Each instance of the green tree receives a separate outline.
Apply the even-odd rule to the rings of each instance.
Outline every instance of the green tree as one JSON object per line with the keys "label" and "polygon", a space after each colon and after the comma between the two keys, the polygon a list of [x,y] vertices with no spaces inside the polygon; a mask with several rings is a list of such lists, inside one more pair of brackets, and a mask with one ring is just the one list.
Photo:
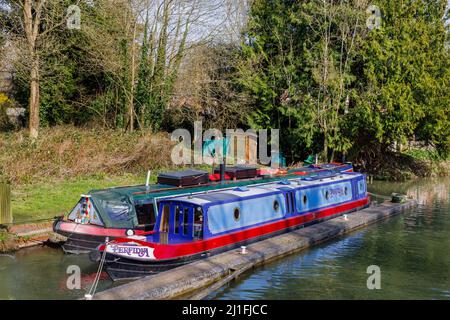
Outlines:
{"label": "green tree", "polygon": [[365,9],[368,1],[321,1],[317,0],[301,1],[275,1],[257,0],[252,3],[243,51],[244,60],[241,67],[241,83],[254,99],[255,111],[250,117],[250,122],[254,127],[281,128],[282,148],[291,154],[292,160],[304,155],[304,150],[323,151],[324,159],[332,158],[335,150],[343,152],[349,149],[352,145],[348,136],[343,135],[341,128],[344,121],[349,98],[354,87],[355,80],[352,71],[354,60],[365,23]]}
{"label": "green tree", "polygon": [[322,152],[324,160],[333,160],[336,152],[356,154],[363,150],[371,150],[375,157],[382,155],[384,150],[395,143],[400,144],[415,138],[426,141],[435,146],[444,154],[449,148],[449,52],[446,46],[445,10],[446,0],[434,1],[408,1],[382,0],[374,2],[382,12],[380,28],[369,29],[366,22],[370,15],[368,1],[360,0],[338,1],[334,0],[282,1],[255,0],[250,7],[247,31],[244,35],[239,82],[252,98],[255,111],[248,117],[252,127],[280,128],[282,148],[294,160],[304,155],[305,151]]}
{"label": "green tree", "polygon": [[360,90],[357,100],[353,121],[358,124],[357,138],[363,145],[379,151],[384,150],[395,142],[400,144],[414,138],[420,139],[436,146],[441,153],[447,153],[449,149],[450,83],[450,66],[449,53],[446,43],[445,10],[447,0],[433,1],[407,1],[381,0],[374,3],[380,7],[382,15],[381,28],[371,31],[366,38],[359,58],[363,71],[358,78]]}

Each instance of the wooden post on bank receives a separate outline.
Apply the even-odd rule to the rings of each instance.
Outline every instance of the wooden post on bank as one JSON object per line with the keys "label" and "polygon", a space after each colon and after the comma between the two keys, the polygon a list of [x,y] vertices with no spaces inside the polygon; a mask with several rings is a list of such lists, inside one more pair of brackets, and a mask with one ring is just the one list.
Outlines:
{"label": "wooden post on bank", "polygon": [[1,184],[0,182],[0,224],[9,224],[13,222],[11,206],[11,188],[9,184]]}

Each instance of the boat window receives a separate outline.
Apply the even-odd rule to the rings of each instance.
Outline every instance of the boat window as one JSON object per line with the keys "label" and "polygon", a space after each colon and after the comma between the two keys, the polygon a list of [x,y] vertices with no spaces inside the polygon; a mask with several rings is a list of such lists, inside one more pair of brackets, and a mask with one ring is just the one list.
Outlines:
{"label": "boat window", "polygon": [[174,232],[175,234],[179,234],[180,232],[180,222],[181,210],[179,206],[177,206],[175,207],[174,224]]}
{"label": "boat window", "polygon": [[140,225],[154,225],[156,220],[155,215],[154,208],[152,203],[147,203],[149,204],[136,205],[135,207],[138,223]]}
{"label": "boat window", "polygon": [[273,207],[276,213],[277,212],[279,211],[279,206],[280,206],[278,201],[276,200],[275,199],[273,206]]}
{"label": "boat window", "polygon": [[187,235],[188,233],[188,220],[189,212],[189,208],[185,208],[184,210],[183,221],[183,235]]}
{"label": "boat window", "polygon": [[347,195],[348,193],[348,189],[346,186],[344,189],[344,194]]}
{"label": "boat window", "polygon": [[306,205],[307,203],[307,195],[303,195],[303,204]]}
{"label": "boat window", "polygon": [[131,205],[124,201],[103,201],[103,205],[106,212],[112,221],[127,221],[129,218],[129,214],[131,210]]}
{"label": "boat window", "polygon": [[239,208],[236,207],[234,210],[234,220],[237,221],[240,219],[240,212]]}
{"label": "boat window", "polygon": [[328,201],[329,197],[329,191],[327,190],[325,194],[325,197]]}
{"label": "boat window", "polygon": [[199,238],[203,238],[203,211],[201,207],[197,207],[195,210],[194,215],[194,237]]}

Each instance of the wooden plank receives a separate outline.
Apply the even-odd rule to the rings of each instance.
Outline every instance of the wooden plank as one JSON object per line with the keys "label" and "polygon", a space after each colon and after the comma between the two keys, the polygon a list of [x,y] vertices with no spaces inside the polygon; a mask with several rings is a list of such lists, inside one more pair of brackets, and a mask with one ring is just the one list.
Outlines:
{"label": "wooden plank", "polygon": [[11,206],[11,189],[9,184],[0,184],[0,224],[11,224],[13,221]]}

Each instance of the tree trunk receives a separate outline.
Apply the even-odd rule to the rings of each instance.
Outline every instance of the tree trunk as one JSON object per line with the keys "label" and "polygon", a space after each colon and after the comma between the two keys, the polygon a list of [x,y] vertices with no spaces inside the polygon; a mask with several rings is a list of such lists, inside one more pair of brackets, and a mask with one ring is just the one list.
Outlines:
{"label": "tree trunk", "polygon": [[324,135],[323,149],[324,157],[325,158],[323,158],[325,162],[328,162],[328,130],[325,124],[323,131]]}
{"label": "tree trunk", "polygon": [[135,20],[134,24],[133,35],[132,47],[132,51],[131,56],[132,54],[131,65],[131,89],[129,105],[129,131],[132,132],[134,131],[134,110],[135,80],[135,51],[136,33],[137,23]]}
{"label": "tree trunk", "polygon": [[39,57],[37,53],[36,42],[39,34],[39,30],[41,19],[41,14],[43,6],[47,0],[38,0],[34,1],[26,0],[21,3],[23,10],[23,23],[28,44],[29,53],[31,61],[30,78],[29,116],[29,132],[30,136],[33,140],[38,137],[39,125],[39,107],[40,103],[39,80]]}
{"label": "tree trunk", "polygon": [[31,138],[35,140],[38,136],[39,126],[39,109],[40,101],[39,78],[39,61],[37,57],[33,57],[32,65],[30,73],[30,87],[29,110],[29,133]]}

